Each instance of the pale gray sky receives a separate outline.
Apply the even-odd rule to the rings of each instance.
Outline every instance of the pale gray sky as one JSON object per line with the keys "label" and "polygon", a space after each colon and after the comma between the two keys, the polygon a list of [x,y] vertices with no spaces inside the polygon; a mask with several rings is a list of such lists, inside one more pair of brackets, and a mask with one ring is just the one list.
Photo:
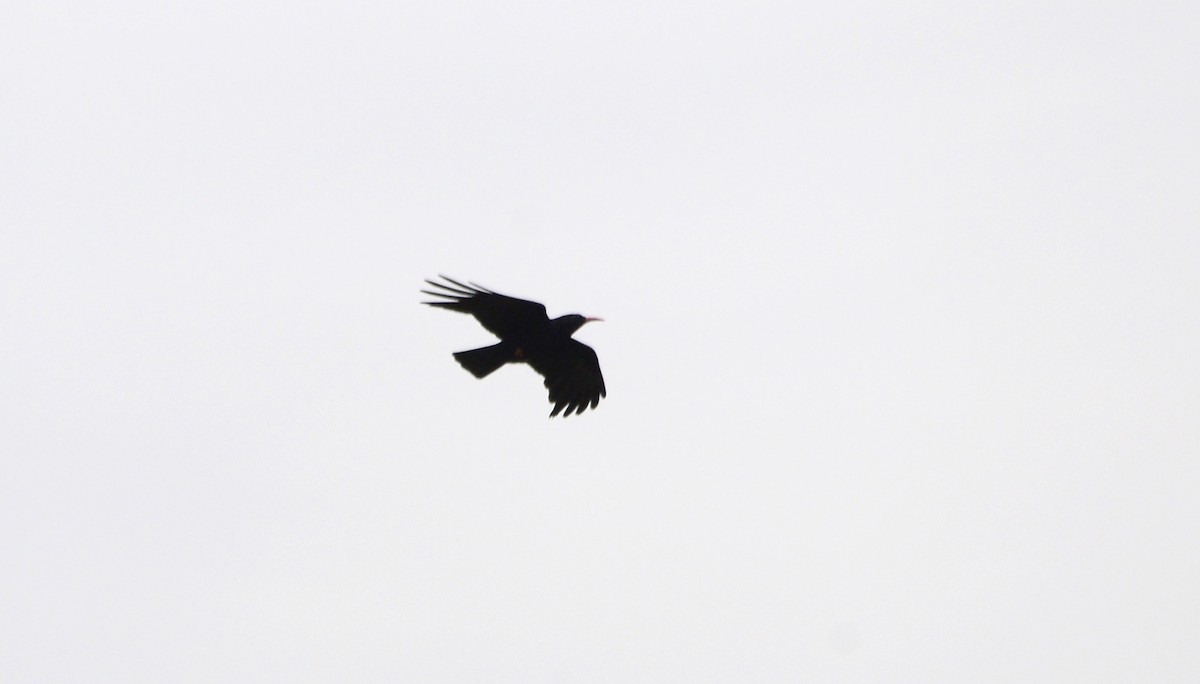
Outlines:
{"label": "pale gray sky", "polygon": [[[145,2],[17,3],[0,12],[0,447],[5,457],[0,487],[0,678],[5,682],[1196,682],[1200,676],[1200,183],[1199,10],[1186,3],[402,3]],[[477,382],[449,356],[493,339],[470,318],[419,306],[421,280],[439,272],[545,303],[551,312],[605,316],[577,336],[598,350],[610,394],[595,412],[552,422],[540,378],[519,366]]]}

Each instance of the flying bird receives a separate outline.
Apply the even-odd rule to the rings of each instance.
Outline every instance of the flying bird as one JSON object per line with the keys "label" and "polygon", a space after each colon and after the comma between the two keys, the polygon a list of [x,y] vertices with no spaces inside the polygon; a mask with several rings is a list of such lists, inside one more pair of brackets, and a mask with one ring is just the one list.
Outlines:
{"label": "flying bird", "polygon": [[573,313],[549,320],[544,305],[496,293],[473,283],[463,284],[443,275],[444,284],[426,279],[426,283],[440,291],[420,290],[425,294],[441,298],[445,301],[422,302],[428,305],[472,315],[490,332],[501,339],[498,344],[452,354],[459,364],[478,378],[483,378],[507,363],[526,363],[545,378],[544,386],[549,390],[549,400],[554,406],[549,417],[582,413],[588,407],[595,408],[606,391],[597,356],[592,348],[572,338],[573,334],[587,322],[603,320]]}

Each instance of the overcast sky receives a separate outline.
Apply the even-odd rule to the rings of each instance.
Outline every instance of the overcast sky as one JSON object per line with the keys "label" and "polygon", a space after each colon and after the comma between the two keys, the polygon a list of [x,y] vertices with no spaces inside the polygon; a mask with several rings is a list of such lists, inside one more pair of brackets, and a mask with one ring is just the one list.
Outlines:
{"label": "overcast sky", "polygon": [[[0,11],[0,621],[0,679],[6,682],[1200,682],[1200,98],[1200,10],[1188,3],[893,3],[163,2],[18,2]],[[419,305],[422,279],[440,273],[545,303],[552,316],[576,312],[607,319],[577,333],[598,351],[609,392],[596,411],[552,421],[541,379],[525,366],[509,366],[480,382],[449,356],[494,341],[472,318]]]}

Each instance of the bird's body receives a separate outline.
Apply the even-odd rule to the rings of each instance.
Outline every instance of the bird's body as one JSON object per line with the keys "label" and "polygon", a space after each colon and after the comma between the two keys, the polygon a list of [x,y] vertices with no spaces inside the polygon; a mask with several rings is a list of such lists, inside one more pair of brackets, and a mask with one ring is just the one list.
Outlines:
{"label": "bird's body", "polygon": [[423,302],[428,305],[473,315],[488,330],[500,338],[500,342],[491,346],[455,353],[454,357],[462,366],[478,378],[483,378],[507,363],[526,363],[544,377],[550,400],[554,407],[550,415],[581,413],[590,406],[593,410],[607,393],[596,354],[590,347],[571,337],[585,323],[596,319],[574,314],[548,319],[544,305],[499,294],[473,284],[463,284],[442,275],[447,284],[425,281],[442,292],[422,290],[425,294],[443,298],[447,301]]}

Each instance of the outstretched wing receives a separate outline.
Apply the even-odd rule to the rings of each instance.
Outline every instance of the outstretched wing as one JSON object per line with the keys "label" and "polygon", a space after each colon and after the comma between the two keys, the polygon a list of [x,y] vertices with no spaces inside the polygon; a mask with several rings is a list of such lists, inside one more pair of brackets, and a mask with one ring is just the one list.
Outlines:
{"label": "outstretched wing", "polygon": [[443,298],[448,301],[422,302],[428,305],[472,315],[489,331],[502,339],[547,325],[548,318],[543,304],[495,293],[473,283],[463,284],[442,275],[447,284],[426,280],[428,284],[443,291],[420,290],[425,294]]}
{"label": "outstretched wing", "polygon": [[557,416],[561,411],[564,417],[577,413],[581,413],[588,407],[595,408],[602,397],[607,395],[597,356],[592,348],[571,338],[564,346],[552,353],[546,353],[528,357],[526,362],[545,378],[545,386],[549,391],[549,401],[555,405],[549,417]]}

